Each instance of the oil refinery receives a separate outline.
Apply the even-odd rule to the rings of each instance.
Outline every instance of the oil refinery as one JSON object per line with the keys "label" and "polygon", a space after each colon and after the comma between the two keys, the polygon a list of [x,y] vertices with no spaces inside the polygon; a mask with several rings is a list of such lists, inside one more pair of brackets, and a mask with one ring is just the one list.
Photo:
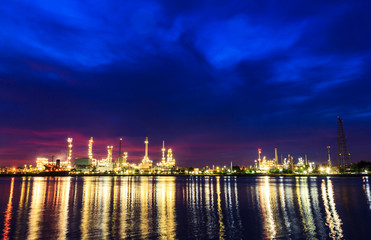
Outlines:
{"label": "oil refinery", "polygon": [[139,164],[131,163],[128,162],[128,152],[122,152],[122,137],[119,141],[119,150],[118,157],[113,160],[113,146],[111,145],[107,146],[107,153],[106,158],[98,159],[94,157],[94,138],[92,137],[89,139],[87,147],[87,157],[78,157],[73,160],[73,138],[68,137],[67,140],[67,149],[66,160],[62,161],[58,159],[55,162],[53,156],[50,162],[49,158],[39,157],[36,160],[36,170],[40,172],[63,172],[86,173],[84,174],[93,173],[113,173],[117,174],[124,173],[146,173],[150,174],[154,173],[158,174],[161,173],[165,173],[169,174],[176,170],[175,159],[173,156],[173,152],[171,148],[167,149],[165,147],[165,141],[163,141],[162,150],[162,159],[154,167],[153,160],[150,160],[148,147],[149,143],[148,137],[145,138],[144,145],[144,156]]}
{"label": "oil refinery", "polygon": [[229,166],[205,166],[201,168],[194,168],[192,167],[184,168],[176,166],[176,161],[174,157],[172,148],[166,148],[165,141],[162,141],[162,148],[158,149],[161,154],[159,160],[155,161],[150,157],[149,146],[149,138],[146,137],[144,143],[144,153],[143,157],[135,157],[137,163],[128,161],[128,152],[122,151],[123,139],[119,139],[118,156],[114,159],[114,146],[110,145],[106,146],[106,153],[105,157],[98,159],[94,153],[94,139],[92,136],[87,142],[86,157],[74,157],[73,152],[73,138],[67,137],[67,147],[64,159],[59,159],[40,157],[36,157],[36,168],[31,165],[24,165],[24,167],[0,168],[0,175],[18,174],[23,175],[77,175],[81,174],[86,175],[95,174],[102,175],[144,175],[148,174],[153,175],[176,175],[180,174],[185,175],[223,175],[227,174],[242,175],[249,175],[256,174],[266,175],[270,174],[287,175],[318,175],[341,174],[369,174],[371,171],[371,165],[362,161],[354,164],[350,162],[350,154],[347,147],[346,138],[344,131],[342,119],[338,117],[337,125],[338,135],[337,140],[338,150],[337,154],[338,164],[334,164],[331,158],[331,146],[327,146],[323,150],[325,158],[321,162],[323,164],[317,164],[313,161],[308,160],[308,154],[301,154],[279,153],[278,148],[273,148],[271,154],[272,158],[263,154],[262,148],[257,148],[257,158],[250,167],[244,166],[233,166],[232,161]]}

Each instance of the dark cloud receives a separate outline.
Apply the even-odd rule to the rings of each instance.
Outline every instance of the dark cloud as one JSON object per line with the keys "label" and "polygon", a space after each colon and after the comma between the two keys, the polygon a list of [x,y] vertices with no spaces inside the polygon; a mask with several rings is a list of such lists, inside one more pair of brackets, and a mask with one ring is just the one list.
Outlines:
{"label": "dark cloud", "polygon": [[282,154],[291,153],[298,157],[306,153],[317,161],[326,161],[326,145],[336,146],[336,116],[343,116],[353,160],[368,160],[367,144],[370,140],[370,66],[370,31],[369,4],[365,1],[182,1],[139,1],[125,3],[114,1],[66,1],[62,4],[42,0],[18,2],[6,1],[0,6],[0,21],[2,28],[0,35],[0,108],[1,112],[0,159],[3,165],[29,163],[38,155],[63,154],[66,136],[74,137],[76,142],[76,156],[85,154],[85,146],[90,135],[97,138],[97,155],[104,157],[106,144],[117,144],[117,137],[127,137],[128,151],[132,161],[140,160],[143,137],[150,136],[155,161],[163,138],[173,147],[180,166],[236,163],[250,165],[256,157],[256,148],[261,147],[267,156],[273,156],[273,148],[277,146]]}

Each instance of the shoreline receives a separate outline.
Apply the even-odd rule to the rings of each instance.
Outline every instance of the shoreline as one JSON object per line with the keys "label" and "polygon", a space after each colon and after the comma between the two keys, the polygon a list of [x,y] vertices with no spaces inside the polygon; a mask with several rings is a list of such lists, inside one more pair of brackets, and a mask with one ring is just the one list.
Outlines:
{"label": "shoreline", "polygon": [[52,174],[48,173],[48,174],[43,173],[41,174],[0,174],[0,178],[3,177],[98,177],[133,177],[131,176],[140,177],[146,177],[150,176],[157,177],[170,177],[168,176],[175,177],[267,177],[265,176],[272,177],[367,177],[371,177],[371,173],[365,174],[358,174],[360,173],[354,174],[309,174],[311,175],[305,174],[201,174],[196,175],[192,174]]}

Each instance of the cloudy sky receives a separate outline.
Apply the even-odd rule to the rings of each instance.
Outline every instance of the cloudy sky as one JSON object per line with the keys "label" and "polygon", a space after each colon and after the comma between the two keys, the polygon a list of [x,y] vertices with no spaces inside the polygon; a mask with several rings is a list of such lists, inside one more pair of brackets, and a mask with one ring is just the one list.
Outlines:
{"label": "cloudy sky", "polygon": [[328,1],[262,1],[218,1],[141,1],[100,1],[74,0],[57,3],[47,0],[18,1],[6,0],[0,4],[0,166],[34,164],[37,156],[65,158],[67,136],[74,139],[73,157],[87,156],[87,144],[91,135],[95,138],[94,153],[97,158],[106,157],[106,145],[113,145],[117,156],[118,140],[122,136],[131,162],[139,162],[144,153],[144,139],[148,135],[150,143],[150,158],[156,162],[160,160],[162,139],[172,148],[178,164],[182,166],[229,165],[232,160],[234,164],[251,165],[257,157],[257,148],[263,148],[263,154],[270,158],[274,156],[274,146],[283,155],[292,154],[296,158],[307,154],[311,161],[325,162],[327,158],[326,146],[331,145],[334,161],[336,157],[336,116],[342,116],[352,162],[370,160],[371,138],[371,1]]}

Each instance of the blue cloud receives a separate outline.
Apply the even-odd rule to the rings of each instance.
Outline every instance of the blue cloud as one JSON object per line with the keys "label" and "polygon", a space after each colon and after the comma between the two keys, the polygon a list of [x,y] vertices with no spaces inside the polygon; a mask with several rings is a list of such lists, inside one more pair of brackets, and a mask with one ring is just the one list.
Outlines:
{"label": "blue cloud", "polygon": [[[59,128],[89,133],[94,131],[96,136],[124,134],[135,136],[153,134],[156,138],[166,137],[180,140],[184,136],[202,134],[210,136],[217,132],[230,142],[244,140],[246,144],[260,142],[285,142],[285,136],[290,136],[290,141],[303,138],[298,132],[315,133],[315,129],[332,129],[334,119],[337,115],[354,116],[353,123],[360,119],[369,127],[368,108],[371,102],[370,89],[371,63],[369,3],[328,1],[184,1],[180,2],[141,0],[136,2],[106,1],[3,1],[0,7],[0,52],[0,102],[7,117],[0,119],[1,126],[45,130]],[[249,158],[239,151],[240,160]]]}

